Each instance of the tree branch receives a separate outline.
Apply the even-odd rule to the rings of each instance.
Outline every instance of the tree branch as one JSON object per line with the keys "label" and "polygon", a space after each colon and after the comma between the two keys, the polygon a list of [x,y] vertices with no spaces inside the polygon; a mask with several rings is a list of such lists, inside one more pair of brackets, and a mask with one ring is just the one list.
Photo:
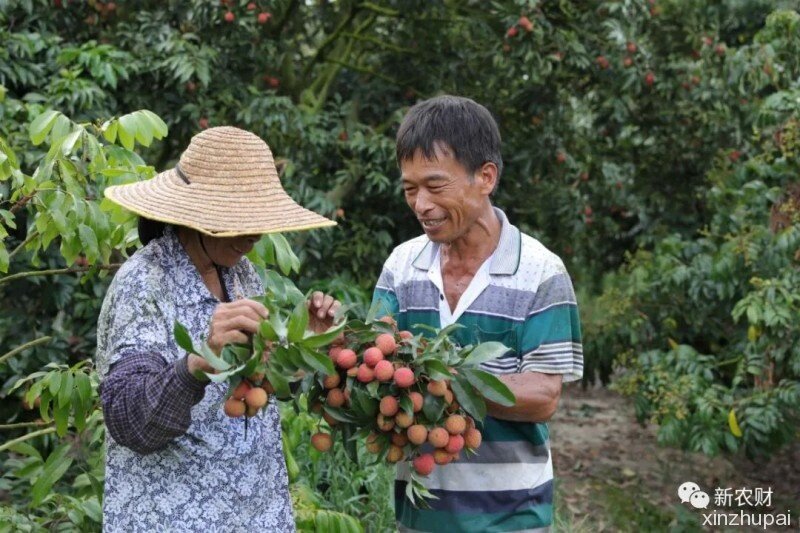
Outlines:
{"label": "tree branch", "polygon": [[7,442],[0,446],[0,452],[7,450],[18,444],[36,437],[55,432],[57,428],[53,427],[49,427],[44,429],[32,432]]}
{"label": "tree branch", "polygon": [[28,237],[13,250],[9,254],[9,259],[17,253],[26,245],[39,235],[38,231],[33,231]]}
{"label": "tree branch", "polygon": [[50,341],[53,338],[49,336],[45,336],[34,340],[13,349],[0,357],[0,364],[4,362],[8,359],[21,352],[27,349]]}
{"label": "tree branch", "polygon": [[78,267],[59,269],[54,269],[35,271],[28,271],[10,275],[2,278],[0,278],[0,285],[14,280],[28,277],[54,275],[84,272],[94,269],[107,270],[115,270],[122,266],[122,263],[111,263],[113,264]]}
{"label": "tree branch", "polygon": [[5,430],[9,430],[21,428],[32,427],[36,427],[49,426],[53,424],[42,421],[35,421],[33,422],[26,422],[7,424],[0,424],[0,431]]}
{"label": "tree branch", "polygon": [[337,40],[344,31],[344,30],[355,17],[358,12],[358,7],[353,7],[348,13],[341,22],[327,38],[323,42],[317,50],[314,56],[304,68],[302,77],[305,79],[309,79],[312,70],[315,64],[325,59],[327,53],[327,49]]}

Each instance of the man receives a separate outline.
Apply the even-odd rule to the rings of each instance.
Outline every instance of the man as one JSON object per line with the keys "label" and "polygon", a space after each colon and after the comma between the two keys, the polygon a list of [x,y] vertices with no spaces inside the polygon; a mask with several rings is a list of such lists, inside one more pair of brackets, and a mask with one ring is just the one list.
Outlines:
{"label": "man", "polygon": [[397,247],[386,262],[372,298],[379,314],[394,314],[400,329],[412,329],[418,323],[440,328],[456,322],[465,326],[452,334],[461,345],[498,340],[511,349],[504,357],[483,365],[510,388],[518,400],[512,408],[490,403],[478,454],[436,469],[425,482],[437,499],[429,501],[431,509],[416,509],[404,495],[410,475],[408,462],[400,464],[395,489],[397,527],[402,531],[538,531],[550,529],[553,512],[553,474],[547,422],[555,412],[563,381],[579,380],[582,375],[583,361],[577,306],[571,282],[561,260],[532,237],[522,234],[490,200],[502,171],[499,128],[486,108],[466,98],[443,96],[419,103],[409,110],[397,134],[397,155],[406,201],[423,227],[424,234]]}

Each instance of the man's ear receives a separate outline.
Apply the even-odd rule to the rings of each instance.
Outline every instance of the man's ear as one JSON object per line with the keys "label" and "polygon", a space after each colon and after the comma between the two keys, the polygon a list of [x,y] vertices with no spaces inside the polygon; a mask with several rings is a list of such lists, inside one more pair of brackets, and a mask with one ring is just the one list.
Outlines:
{"label": "man's ear", "polygon": [[496,164],[492,162],[485,162],[481,167],[476,174],[476,178],[479,182],[483,191],[488,195],[494,190],[498,179],[498,169]]}

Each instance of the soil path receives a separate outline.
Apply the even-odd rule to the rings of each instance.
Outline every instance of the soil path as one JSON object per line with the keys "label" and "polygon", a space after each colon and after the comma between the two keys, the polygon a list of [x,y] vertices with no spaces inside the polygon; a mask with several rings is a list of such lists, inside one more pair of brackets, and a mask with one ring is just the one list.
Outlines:
{"label": "soil path", "polygon": [[[564,531],[765,531],[762,527],[701,527],[704,512],[712,511],[723,512],[723,508],[715,505],[715,488],[747,489],[772,488],[772,507],[737,507],[735,500],[727,512],[790,513],[792,528],[770,526],[767,531],[800,531],[800,441],[771,459],[756,463],[739,456],[731,458],[714,457],[658,446],[655,426],[643,427],[637,423],[631,401],[612,391],[601,387],[584,390],[572,384],[565,389],[556,415],[550,425],[557,494],[556,529]],[[685,481],[693,481],[709,494],[711,501],[706,511],[695,509],[688,503],[681,504],[677,494],[678,487]]]}

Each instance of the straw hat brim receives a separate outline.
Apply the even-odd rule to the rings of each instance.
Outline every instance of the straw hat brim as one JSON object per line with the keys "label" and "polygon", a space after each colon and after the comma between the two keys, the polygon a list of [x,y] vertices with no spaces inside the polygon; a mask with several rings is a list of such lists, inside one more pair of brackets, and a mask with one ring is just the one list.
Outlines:
{"label": "straw hat brim", "polygon": [[149,180],[123,185],[109,186],[103,193],[110,200],[142,217],[171,224],[188,227],[210,236],[221,237],[300,231],[334,226],[338,224],[299,205],[291,199],[279,185],[270,187],[255,183],[250,187],[238,187],[234,190],[221,184],[197,183],[186,183],[175,169],[170,169]]}

